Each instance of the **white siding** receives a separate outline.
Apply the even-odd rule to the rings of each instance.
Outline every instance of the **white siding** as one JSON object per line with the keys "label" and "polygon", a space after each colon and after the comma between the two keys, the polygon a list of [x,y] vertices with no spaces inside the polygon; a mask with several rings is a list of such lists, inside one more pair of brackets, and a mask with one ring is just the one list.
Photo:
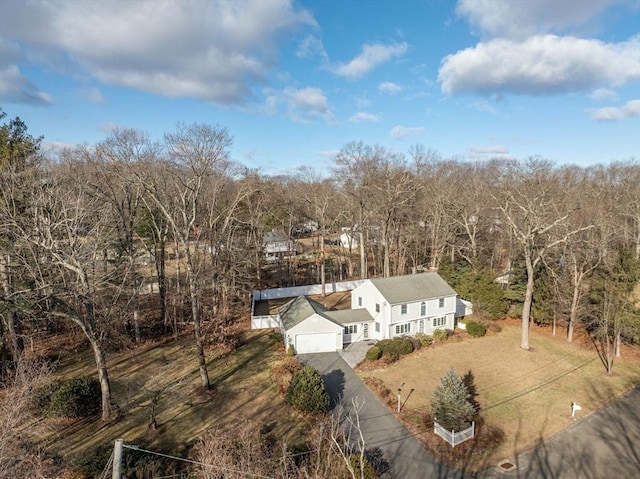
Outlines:
{"label": "white siding", "polygon": [[[314,314],[289,330],[286,335],[286,345],[297,345],[296,336],[300,335],[318,334],[320,343],[326,348],[325,352],[341,350],[343,346],[343,330],[342,326],[332,322],[321,316]],[[333,341],[331,345],[327,346],[327,334],[333,334]],[[304,342],[310,338],[300,339]]]}

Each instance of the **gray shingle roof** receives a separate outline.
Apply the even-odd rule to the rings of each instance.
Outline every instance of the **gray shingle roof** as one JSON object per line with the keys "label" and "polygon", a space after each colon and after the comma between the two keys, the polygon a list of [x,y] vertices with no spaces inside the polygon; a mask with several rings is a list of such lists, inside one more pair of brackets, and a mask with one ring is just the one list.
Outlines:
{"label": "gray shingle roof", "polygon": [[371,279],[372,283],[382,294],[390,304],[399,304],[455,295],[457,293],[436,273],[429,272],[420,274]]}
{"label": "gray shingle roof", "polygon": [[287,331],[316,313],[323,315],[328,309],[320,303],[305,296],[299,296],[282,306],[278,310],[283,325]]}
{"label": "gray shingle roof", "polygon": [[374,321],[374,320],[370,313],[364,308],[359,309],[335,311],[326,311],[323,315],[334,322],[342,325],[352,323],[357,323],[370,322]]}

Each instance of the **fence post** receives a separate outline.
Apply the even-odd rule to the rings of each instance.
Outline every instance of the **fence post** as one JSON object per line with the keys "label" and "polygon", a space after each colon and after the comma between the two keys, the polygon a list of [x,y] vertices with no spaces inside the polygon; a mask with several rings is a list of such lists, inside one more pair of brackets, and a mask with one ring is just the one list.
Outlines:
{"label": "fence post", "polygon": [[112,470],[112,479],[121,479],[122,454],[123,450],[123,439],[116,439],[114,445],[113,469]]}

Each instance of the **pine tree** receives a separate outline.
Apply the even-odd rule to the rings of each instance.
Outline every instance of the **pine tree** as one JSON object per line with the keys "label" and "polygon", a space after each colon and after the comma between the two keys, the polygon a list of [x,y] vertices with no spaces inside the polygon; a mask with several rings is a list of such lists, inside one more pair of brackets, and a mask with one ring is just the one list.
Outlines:
{"label": "pine tree", "polygon": [[441,384],[437,387],[431,400],[431,408],[434,420],[447,430],[459,431],[465,428],[470,419],[474,416],[477,411],[471,401],[473,399],[468,389],[463,380],[452,367],[441,379]]}

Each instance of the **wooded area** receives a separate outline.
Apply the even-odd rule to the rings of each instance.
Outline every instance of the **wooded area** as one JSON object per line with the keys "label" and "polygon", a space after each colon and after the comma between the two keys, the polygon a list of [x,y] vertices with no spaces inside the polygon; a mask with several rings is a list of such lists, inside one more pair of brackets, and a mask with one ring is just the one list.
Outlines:
{"label": "wooded area", "polygon": [[[80,330],[92,350],[101,387],[101,417],[105,422],[115,416],[106,352],[163,336],[176,337],[187,329],[193,335],[203,389],[209,389],[206,351],[230,340],[231,327],[246,319],[253,289],[342,279],[387,276],[437,269],[462,297],[474,302],[478,314],[492,320],[510,316],[522,317],[521,348],[529,349],[529,321],[565,327],[569,342],[577,325],[583,325],[599,344],[609,373],[622,342],[640,342],[637,283],[640,279],[640,165],[636,159],[588,167],[558,165],[543,158],[473,162],[460,158],[442,158],[436,151],[417,145],[402,153],[377,145],[350,142],[336,155],[334,168],[324,176],[311,170],[286,176],[266,176],[229,158],[232,134],[221,126],[182,123],[159,140],[133,129],[117,129],[99,144],[43,153],[42,138],[32,136],[18,117],[0,127],[0,279],[2,286],[1,370],[5,382],[29,348],[50,337]],[[262,234],[278,229],[295,239],[307,223],[315,224],[312,254],[298,255],[270,265],[264,261]],[[335,248],[331,255],[325,245],[345,231],[357,239],[357,248]]]}

